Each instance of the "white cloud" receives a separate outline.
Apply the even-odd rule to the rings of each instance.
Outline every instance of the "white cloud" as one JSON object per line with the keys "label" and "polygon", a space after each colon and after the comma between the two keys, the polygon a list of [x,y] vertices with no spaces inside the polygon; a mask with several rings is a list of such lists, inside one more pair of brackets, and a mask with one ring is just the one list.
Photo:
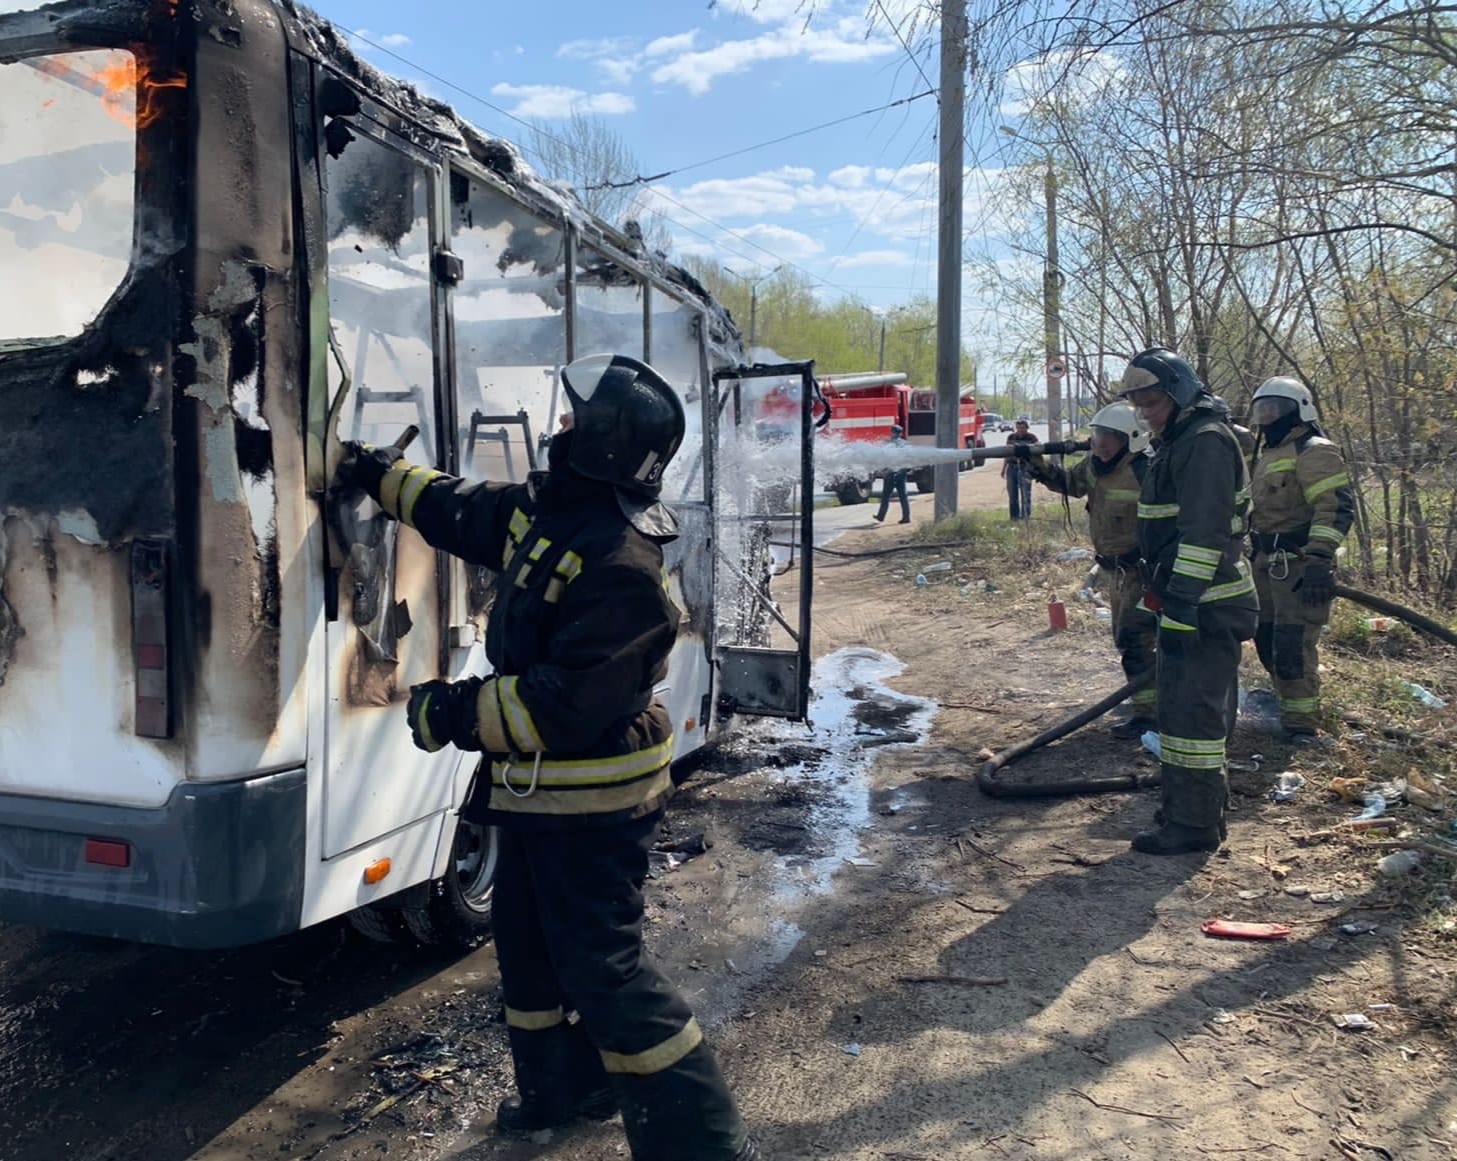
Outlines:
{"label": "white cloud", "polygon": [[387,33],[377,38],[379,44],[385,47],[396,48],[409,46],[413,43],[412,38],[404,33]]}
{"label": "white cloud", "polygon": [[565,42],[558,47],[556,54],[558,58],[593,60],[606,56],[618,56],[632,51],[636,44],[632,37],[606,37],[605,38],[581,39]]}
{"label": "white cloud", "polygon": [[767,223],[757,223],[734,231],[738,237],[759,244],[777,256],[793,261],[811,258],[823,252],[824,247],[821,242],[800,231]]}
{"label": "white cloud", "polygon": [[568,117],[575,112],[599,115],[614,115],[634,112],[636,105],[631,97],[618,92],[606,92],[591,94],[570,87],[554,85],[515,85],[500,82],[491,88],[493,96],[514,99],[517,103],[510,111],[514,116],[531,118],[552,119]]}
{"label": "white cloud", "polygon": [[1108,88],[1126,75],[1121,59],[1109,51],[1100,50],[1092,52],[1059,51],[1022,61],[1010,68],[1005,75],[1003,85],[1004,99],[999,109],[1004,116],[1015,117],[1027,115],[1042,101],[1055,95],[1061,100],[1077,104],[1097,100]]}
{"label": "white cloud", "polygon": [[656,83],[680,85],[693,95],[707,93],[718,78],[743,72],[767,61],[803,58],[816,63],[842,63],[874,59],[896,51],[896,47],[889,42],[845,37],[843,28],[802,30],[790,24],[749,39],[725,41],[705,50],[685,52],[654,69],[651,77]]}
{"label": "white cloud", "polygon": [[622,86],[628,84],[641,67],[642,61],[637,42],[633,37],[619,36],[568,41],[559,46],[556,53],[558,58],[588,61],[607,84]]}
{"label": "white cloud", "polygon": [[812,12],[812,4],[807,0],[721,0],[719,7],[726,15],[746,17],[760,24],[782,24],[798,18],[802,20]]}
{"label": "white cloud", "polygon": [[667,56],[687,52],[694,49],[698,33],[696,28],[684,33],[659,37],[649,42],[643,50],[643,55],[649,57]]}
{"label": "white cloud", "polygon": [[863,251],[832,260],[831,265],[839,269],[876,266],[881,267],[909,267],[914,263],[911,255],[899,250],[880,249]]}

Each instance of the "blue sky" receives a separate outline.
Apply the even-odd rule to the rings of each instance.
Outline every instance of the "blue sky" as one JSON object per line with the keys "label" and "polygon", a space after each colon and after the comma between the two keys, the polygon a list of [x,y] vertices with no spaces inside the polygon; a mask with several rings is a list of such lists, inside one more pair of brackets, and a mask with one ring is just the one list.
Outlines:
{"label": "blue sky", "polygon": [[[376,0],[321,0],[320,13],[510,113],[547,122],[578,108],[601,117],[623,138],[649,174],[695,165],[654,185],[678,253],[702,253],[749,275],[788,262],[814,278],[828,298],[854,293],[876,307],[890,307],[919,293],[934,294],[937,219],[936,102],[932,96],[707,166],[700,161],[924,92],[930,87],[891,28],[903,29],[917,53],[927,78],[936,81],[935,27],[915,0],[774,0],[553,0],[549,5],[435,0],[408,6]],[[527,131],[504,115],[426,78],[422,84],[489,132],[521,140]],[[990,224],[983,206],[992,170],[971,169],[965,211],[969,232]],[[968,338],[986,347],[987,308],[969,302]],[[416,76],[403,62],[362,44],[360,49],[388,73]],[[973,145],[988,140],[973,127]]]}

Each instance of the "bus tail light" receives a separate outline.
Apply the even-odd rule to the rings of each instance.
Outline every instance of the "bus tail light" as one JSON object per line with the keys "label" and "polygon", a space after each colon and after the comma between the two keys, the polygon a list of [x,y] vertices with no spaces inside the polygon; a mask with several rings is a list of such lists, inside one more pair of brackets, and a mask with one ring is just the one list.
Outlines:
{"label": "bus tail light", "polygon": [[83,856],[85,862],[96,865],[119,868],[128,868],[131,864],[131,845],[125,841],[88,838],[84,841]]}
{"label": "bus tail light", "polygon": [[165,541],[137,540],[131,545],[130,580],[132,604],[132,640],[135,691],[134,732],[142,737],[165,738],[171,736],[167,610],[168,553]]}

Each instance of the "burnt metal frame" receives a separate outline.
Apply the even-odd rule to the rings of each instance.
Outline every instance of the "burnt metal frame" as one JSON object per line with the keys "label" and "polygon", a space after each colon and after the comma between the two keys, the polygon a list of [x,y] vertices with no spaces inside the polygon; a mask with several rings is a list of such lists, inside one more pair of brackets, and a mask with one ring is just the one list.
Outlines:
{"label": "burnt metal frame", "polygon": [[[798,630],[792,628],[750,581],[749,592],[764,605],[794,641],[799,658],[797,669],[797,713],[785,715],[797,720],[807,716],[809,698],[812,622],[814,475],[815,404],[820,395],[813,371],[814,360],[776,364],[758,364],[720,370],[711,375],[717,405],[706,408],[720,421],[727,398],[719,398],[720,384],[731,382],[735,426],[742,425],[743,415],[741,384],[748,379],[800,375],[800,521],[799,538],[802,548],[799,581]],[[714,546],[714,557],[738,572]],[[765,656],[777,651],[752,650]],[[717,421],[713,435],[717,438]]]}

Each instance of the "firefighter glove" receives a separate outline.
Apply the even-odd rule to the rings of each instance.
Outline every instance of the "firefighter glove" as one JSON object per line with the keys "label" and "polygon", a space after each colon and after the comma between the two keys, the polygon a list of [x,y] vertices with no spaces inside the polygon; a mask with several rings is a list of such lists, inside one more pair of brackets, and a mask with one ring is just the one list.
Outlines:
{"label": "firefighter glove", "polygon": [[484,682],[482,678],[469,678],[459,682],[433,680],[412,686],[407,711],[407,718],[414,746],[428,753],[434,753],[449,743],[463,750],[478,751],[482,749],[477,730],[477,703],[479,691]]}
{"label": "firefighter glove", "polygon": [[1335,583],[1332,563],[1320,558],[1309,558],[1303,576],[1295,586],[1304,605],[1313,606],[1327,604],[1333,600],[1335,595],[1334,587]]}
{"label": "firefighter glove", "polygon": [[1198,642],[1199,605],[1164,596],[1159,624],[1159,649],[1171,656],[1181,655],[1188,645]]}
{"label": "firefighter glove", "polygon": [[402,451],[392,446],[376,446],[355,441],[343,441],[343,456],[338,466],[334,482],[335,487],[342,490],[357,489],[363,490],[377,500],[382,480],[391,467],[402,457]]}

